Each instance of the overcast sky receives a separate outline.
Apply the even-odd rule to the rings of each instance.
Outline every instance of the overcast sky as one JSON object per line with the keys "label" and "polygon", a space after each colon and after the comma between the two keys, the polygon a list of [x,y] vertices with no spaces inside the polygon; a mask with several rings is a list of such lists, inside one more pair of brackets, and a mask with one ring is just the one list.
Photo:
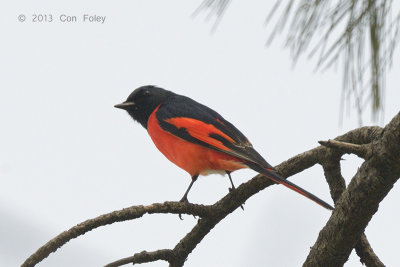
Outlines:
{"label": "overcast sky", "polygon": [[[205,22],[205,12],[196,17],[191,16],[201,1],[70,1],[9,1],[0,11],[1,34],[0,53],[0,115],[1,127],[0,152],[0,266],[18,266],[39,247],[58,234],[87,219],[115,210],[134,205],[180,199],[190,181],[188,174],[171,163],[155,148],[144,129],[124,112],[112,107],[124,100],[133,89],[142,85],[153,84],[188,96],[216,110],[240,129],[267,160],[274,165],[318,145],[317,141],[333,138],[359,126],[355,108],[346,113],[341,127],[339,123],[342,78],[341,66],[323,73],[313,71],[316,62],[302,58],[293,69],[289,51],[282,48],[283,38],[266,47],[265,43],[272,27],[264,27],[264,21],[274,1],[253,1],[251,5],[242,1],[232,3],[215,33],[211,35],[212,21]],[[189,256],[186,266],[300,266],[304,261],[319,232],[330,216],[330,212],[282,186],[272,186],[248,200],[243,211],[239,208],[213,229]],[[97,229],[70,242],[42,262],[39,266],[99,266],[143,250],[171,248],[197,223],[190,215],[180,221],[177,215],[148,215],[138,220],[115,224]],[[366,230],[367,237],[380,258],[388,267],[398,264],[399,213],[400,189],[397,184],[382,203]],[[199,178],[189,195],[191,203],[212,204],[228,193],[229,181],[227,177],[213,175]],[[331,204],[329,191],[320,166],[315,166],[290,179]],[[385,125],[399,110],[399,54],[397,50],[392,71],[388,74],[384,118],[380,125]],[[348,155],[341,167],[348,183],[362,161]],[[232,174],[237,186],[255,175],[254,171],[243,170]],[[32,22],[34,14],[52,15],[52,22]],[[360,266],[359,258],[353,253],[345,266]],[[84,14],[104,17],[97,22],[83,21]],[[368,109],[363,117],[365,125],[374,125]],[[59,20],[61,15],[70,18],[77,17],[75,22],[64,23]],[[148,266],[166,266],[166,262],[156,262]]]}

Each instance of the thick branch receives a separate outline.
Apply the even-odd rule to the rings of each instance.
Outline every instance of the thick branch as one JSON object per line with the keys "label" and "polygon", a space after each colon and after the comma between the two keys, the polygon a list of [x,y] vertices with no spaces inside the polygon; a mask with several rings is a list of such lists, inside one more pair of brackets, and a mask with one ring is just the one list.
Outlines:
{"label": "thick branch", "polygon": [[392,120],[384,129],[382,137],[378,140],[374,141],[371,148],[373,149],[371,157],[364,162],[350,183],[347,190],[343,193],[338,201],[331,217],[324,228],[321,231],[316,242],[306,260],[303,266],[342,266],[347,260],[352,249],[356,244],[372,217],[378,209],[379,203],[388,193],[400,176],[400,112]]}

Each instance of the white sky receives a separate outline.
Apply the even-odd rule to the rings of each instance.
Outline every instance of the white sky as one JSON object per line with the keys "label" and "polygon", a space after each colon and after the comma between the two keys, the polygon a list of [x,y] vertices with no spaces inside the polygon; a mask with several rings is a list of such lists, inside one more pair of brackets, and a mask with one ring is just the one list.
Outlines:
{"label": "white sky", "polygon": [[[264,46],[271,28],[263,24],[273,1],[254,1],[251,5],[240,0],[231,4],[215,34],[210,34],[211,24],[204,21],[205,13],[193,19],[192,14],[201,1],[97,1],[9,1],[0,11],[2,40],[0,44],[0,119],[1,123],[0,158],[0,266],[18,266],[34,251],[54,236],[84,220],[128,206],[180,199],[190,180],[188,175],[163,157],[155,148],[145,130],[113,105],[124,100],[132,90],[141,85],[154,84],[190,97],[215,109],[248,136],[257,150],[273,165],[316,146],[318,140],[325,140],[359,127],[354,109],[339,127],[341,80],[341,64],[336,72],[332,70],[322,73],[313,72],[315,62],[302,59],[293,69],[288,50],[282,48],[283,39],[276,41],[269,47]],[[300,266],[304,261],[320,230],[329,218],[330,213],[301,196],[281,186],[273,186],[246,201],[245,210],[238,209],[217,226],[189,256],[186,266]],[[173,247],[197,222],[189,215],[181,222],[176,215],[148,215],[138,220],[115,224],[97,229],[70,242],[38,266],[99,266],[140,251]],[[397,240],[400,236],[398,207],[400,190],[397,184],[382,203],[366,230],[367,236],[377,254],[387,266],[395,266],[398,258]],[[193,203],[211,204],[228,193],[229,181],[227,177],[213,175],[200,178],[188,196]],[[321,166],[316,166],[290,179],[332,204]],[[399,110],[399,67],[396,52],[394,66],[387,79],[384,126]],[[361,162],[357,157],[345,157],[343,171],[348,183]],[[83,23],[80,18],[85,14],[106,16],[105,24]],[[251,171],[238,171],[232,175],[237,186],[256,174]],[[32,23],[32,14],[53,14],[53,23]],[[75,15],[79,21],[75,23],[60,23],[57,18],[62,14]],[[360,266],[359,259],[353,252],[346,266]],[[368,110],[364,117],[365,125],[373,125]],[[17,22],[18,14],[26,14],[27,22]],[[156,262],[148,266],[166,266],[166,262]]]}

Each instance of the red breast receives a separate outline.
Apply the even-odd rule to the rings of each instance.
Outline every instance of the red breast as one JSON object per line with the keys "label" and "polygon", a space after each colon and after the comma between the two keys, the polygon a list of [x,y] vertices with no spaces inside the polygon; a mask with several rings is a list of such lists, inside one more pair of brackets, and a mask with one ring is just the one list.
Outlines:
{"label": "red breast", "polygon": [[156,117],[157,107],[151,114],[147,123],[147,130],[157,148],[172,162],[189,173],[192,176],[200,174],[207,175],[211,173],[217,173],[223,171],[233,171],[247,167],[246,165],[242,164],[240,159],[234,157],[221,152],[216,151],[184,140],[171,134],[171,133],[164,131],[159,125],[158,120]]}

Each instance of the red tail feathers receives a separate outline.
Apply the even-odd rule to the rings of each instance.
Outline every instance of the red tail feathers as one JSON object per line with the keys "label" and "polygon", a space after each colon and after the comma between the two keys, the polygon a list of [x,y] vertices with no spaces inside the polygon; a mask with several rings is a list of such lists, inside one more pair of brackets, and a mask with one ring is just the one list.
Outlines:
{"label": "red tail feathers", "polygon": [[254,164],[248,164],[249,167],[258,172],[266,176],[270,179],[277,183],[281,184],[289,188],[298,193],[299,193],[313,201],[325,208],[330,210],[334,210],[334,208],[330,205],[324,201],[317,197],[311,193],[305,190],[293,183],[281,177],[272,169],[265,169]]}

